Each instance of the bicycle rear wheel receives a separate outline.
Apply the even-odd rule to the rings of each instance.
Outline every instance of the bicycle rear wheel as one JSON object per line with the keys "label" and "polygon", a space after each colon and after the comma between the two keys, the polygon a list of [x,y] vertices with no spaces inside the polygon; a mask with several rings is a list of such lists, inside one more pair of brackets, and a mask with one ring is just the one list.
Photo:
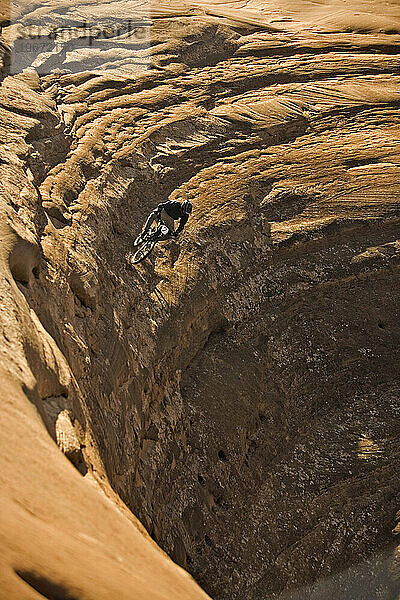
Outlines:
{"label": "bicycle rear wheel", "polygon": [[152,240],[148,240],[150,241],[145,242],[134,254],[132,258],[132,263],[135,264],[139,263],[142,261],[150,254],[154,247],[156,243],[156,241]]}

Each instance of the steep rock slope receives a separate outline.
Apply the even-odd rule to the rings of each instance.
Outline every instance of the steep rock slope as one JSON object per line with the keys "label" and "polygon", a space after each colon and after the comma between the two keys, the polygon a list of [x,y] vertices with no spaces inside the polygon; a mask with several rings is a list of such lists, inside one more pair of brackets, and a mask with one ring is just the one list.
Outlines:
{"label": "steep rock slope", "polygon": [[[395,598],[398,590],[393,534],[400,493],[397,479],[399,294],[399,19],[397,3],[362,2],[343,8],[333,4],[244,2],[140,5],[136,2],[87,3],[80,5],[61,1],[49,6],[27,4],[4,12],[3,77],[0,91],[1,147],[2,364],[4,369],[2,434],[3,530],[5,554],[4,597],[140,598],[207,596],[160,552],[121,501],[139,518],[151,535],[174,560],[187,569],[214,598],[338,598]],[[130,262],[131,240],[156,202],[168,198],[193,200],[194,212],[179,242],[160,245],[148,261],[135,268]],[[24,53],[26,31],[47,45]],[[43,425],[76,467],[70,466],[46,433]]]}

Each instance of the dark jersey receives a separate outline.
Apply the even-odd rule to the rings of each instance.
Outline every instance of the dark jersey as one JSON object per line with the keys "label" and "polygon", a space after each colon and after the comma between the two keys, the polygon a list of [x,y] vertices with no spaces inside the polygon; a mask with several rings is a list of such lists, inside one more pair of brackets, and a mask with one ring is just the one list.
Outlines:
{"label": "dark jersey", "polygon": [[178,233],[183,230],[184,227],[188,220],[189,215],[182,210],[182,204],[178,201],[172,201],[172,200],[164,203],[160,203],[157,208],[157,211],[161,212],[163,210],[174,220],[180,219],[179,225],[175,232]]}

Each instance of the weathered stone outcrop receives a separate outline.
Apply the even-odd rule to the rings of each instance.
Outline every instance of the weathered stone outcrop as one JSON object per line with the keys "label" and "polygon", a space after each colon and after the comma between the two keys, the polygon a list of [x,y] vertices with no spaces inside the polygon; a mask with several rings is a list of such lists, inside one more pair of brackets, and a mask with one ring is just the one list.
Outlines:
{"label": "weathered stone outcrop", "polygon": [[[347,5],[296,3],[160,3],[145,10],[138,2],[23,4],[12,13],[4,7],[0,99],[1,412],[2,598],[207,598],[206,594],[158,548],[186,569],[214,599],[395,598],[399,586],[393,531],[400,502],[397,441],[399,430],[399,362],[400,18],[396,2],[357,2]],[[179,241],[158,245],[149,260],[134,267],[131,262],[132,240],[152,207],[166,198],[193,201],[194,211]],[[27,30],[47,46],[23,54]]]}

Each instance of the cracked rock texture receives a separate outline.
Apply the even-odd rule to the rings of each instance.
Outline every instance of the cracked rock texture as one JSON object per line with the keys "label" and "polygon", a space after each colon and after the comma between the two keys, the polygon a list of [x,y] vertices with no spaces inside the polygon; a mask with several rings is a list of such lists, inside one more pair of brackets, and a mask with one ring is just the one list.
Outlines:
{"label": "cracked rock texture", "polygon": [[[52,0],[48,3],[1,3],[0,81],[0,411],[1,599],[157,599],[272,600],[336,599],[395,600],[400,592],[395,530],[400,501],[399,469],[400,211],[400,8],[397,1],[298,1],[165,2]],[[131,265],[132,241],[153,206],[167,199],[192,200],[195,210],[178,242],[159,244],[147,262]]]}

